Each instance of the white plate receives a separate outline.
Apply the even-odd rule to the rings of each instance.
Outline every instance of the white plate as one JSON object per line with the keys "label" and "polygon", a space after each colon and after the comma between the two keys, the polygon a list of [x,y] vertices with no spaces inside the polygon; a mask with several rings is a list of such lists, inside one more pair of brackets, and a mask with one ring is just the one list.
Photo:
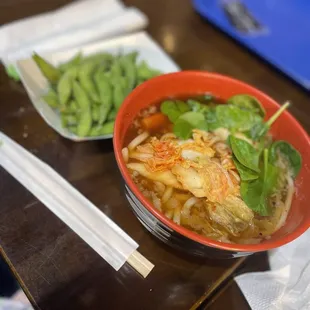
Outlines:
{"label": "white plate", "polygon": [[[143,32],[108,40],[61,52],[43,55],[43,57],[53,64],[57,65],[68,60],[72,57],[79,51],[86,55],[92,54],[105,51],[114,54],[121,52],[127,53],[135,50],[139,51],[138,62],[145,60],[151,67],[159,70],[165,73],[179,71],[179,67],[174,62],[161,48],[158,44],[153,41],[147,33]],[[76,141],[94,140],[111,138],[113,135],[109,135],[94,137],[89,137],[81,138],[69,132],[66,128],[62,128],[59,114],[48,105],[41,99],[42,95],[46,93],[48,88],[48,82],[32,59],[28,58],[17,62],[17,68],[20,74],[21,79],[34,106],[46,122],[51,127],[64,137]]]}

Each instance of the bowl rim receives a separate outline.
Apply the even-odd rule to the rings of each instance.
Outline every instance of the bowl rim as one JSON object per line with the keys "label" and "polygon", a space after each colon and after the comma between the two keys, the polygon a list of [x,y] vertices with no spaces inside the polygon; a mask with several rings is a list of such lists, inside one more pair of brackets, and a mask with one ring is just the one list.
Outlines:
{"label": "bowl rim", "polygon": [[[267,241],[257,244],[237,244],[220,242],[198,234],[182,226],[175,223],[158,210],[145,198],[131,178],[128,170],[122,156],[122,149],[123,147],[120,142],[120,130],[123,117],[124,118],[127,109],[136,96],[138,94],[148,88],[156,84],[160,81],[165,82],[169,82],[170,79],[180,75],[197,76],[213,79],[219,79],[223,81],[223,83],[237,83],[259,94],[272,104],[279,108],[280,106],[276,101],[260,90],[242,81],[221,74],[204,71],[179,71],[158,76],[147,81],[135,88],[125,99],[117,115],[115,123],[113,141],[114,151],[117,163],[123,178],[128,187],[146,209],[150,212],[160,221],[175,231],[184,236],[203,245],[229,251],[248,252],[255,252],[264,251],[279,247],[292,241],[304,233],[310,226],[310,218],[291,233],[284,236],[274,241]],[[296,119],[287,111],[284,112],[289,119],[293,126],[297,128],[307,141],[310,148],[310,137]]]}

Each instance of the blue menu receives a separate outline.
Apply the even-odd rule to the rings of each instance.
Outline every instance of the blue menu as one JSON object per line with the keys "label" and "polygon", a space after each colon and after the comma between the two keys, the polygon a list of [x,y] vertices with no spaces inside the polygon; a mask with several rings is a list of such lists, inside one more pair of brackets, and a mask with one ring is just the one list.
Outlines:
{"label": "blue menu", "polygon": [[200,14],[232,37],[240,42],[272,64],[304,87],[310,90],[310,0],[193,0],[193,4],[195,8]]}

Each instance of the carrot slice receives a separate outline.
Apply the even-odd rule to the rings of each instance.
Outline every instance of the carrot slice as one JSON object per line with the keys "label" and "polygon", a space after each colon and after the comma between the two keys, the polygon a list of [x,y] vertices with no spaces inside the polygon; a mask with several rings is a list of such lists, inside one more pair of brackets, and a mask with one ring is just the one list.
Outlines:
{"label": "carrot slice", "polygon": [[162,129],[170,124],[170,122],[167,116],[161,113],[156,113],[152,115],[143,119],[141,122],[143,128],[149,131],[156,131]]}

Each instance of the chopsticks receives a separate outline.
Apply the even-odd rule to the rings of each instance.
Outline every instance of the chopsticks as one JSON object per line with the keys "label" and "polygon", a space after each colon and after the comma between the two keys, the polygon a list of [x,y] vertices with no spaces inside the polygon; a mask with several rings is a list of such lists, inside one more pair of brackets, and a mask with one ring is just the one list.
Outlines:
{"label": "chopsticks", "polygon": [[126,261],[138,272],[145,278],[155,266],[137,251],[138,244],[110,219],[63,178],[53,169],[5,135],[0,132],[0,165],[22,184],[87,243],[116,270],[119,270]]}

